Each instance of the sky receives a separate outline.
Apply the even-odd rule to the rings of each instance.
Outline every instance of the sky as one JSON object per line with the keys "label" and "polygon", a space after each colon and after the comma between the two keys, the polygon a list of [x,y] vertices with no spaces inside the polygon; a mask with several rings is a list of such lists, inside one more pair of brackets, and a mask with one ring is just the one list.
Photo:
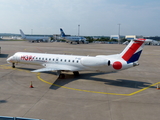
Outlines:
{"label": "sky", "polygon": [[0,33],[19,33],[19,29],[22,29],[25,34],[31,34],[32,31],[34,35],[35,34],[60,34],[60,28],[63,28],[64,32],[71,35],[78,35],[78,24],[79,26],[80,32],[79,34],[85,36],[100,36],[117,35],[119,32],[119,26],[120,28],[120,35],[132,35],[155,36],[160,36],[160,0],[0,0]]}

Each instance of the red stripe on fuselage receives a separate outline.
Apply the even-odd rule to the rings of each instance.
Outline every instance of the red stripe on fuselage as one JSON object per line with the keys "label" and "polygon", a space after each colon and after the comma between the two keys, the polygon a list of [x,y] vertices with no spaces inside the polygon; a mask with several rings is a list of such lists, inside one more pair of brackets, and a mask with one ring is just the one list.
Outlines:
{"label": "red stripe on fuselage", "polygon": [[143,41],[135,41],[132,45],[126,52],[122,57],[125,61],[128,61],[132,56],[139,48],[143,43]]}

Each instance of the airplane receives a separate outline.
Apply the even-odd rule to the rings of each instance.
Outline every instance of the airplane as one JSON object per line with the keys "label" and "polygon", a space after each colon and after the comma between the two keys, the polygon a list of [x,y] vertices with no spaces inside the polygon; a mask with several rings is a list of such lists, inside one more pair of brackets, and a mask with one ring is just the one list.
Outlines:
{"label": "airplane", "polygon": [[35,42],[39,43],[40,42],[44,42],[49,40],[51,38],[49,37],[34,36],[26,36],[20,28],[21,37],[22,39],[27,40],[30,42],[34,43]]}
{"label": "airplane", "polygon": [[81,41],[84,45],[84,43],[88,43],[88,40],[87,42],[85,37],[75,36],[69,36],[65,35],[65,34],[62,28],[60,28],[61,36],[62,39],[66,40],[66,41],[71,43],[72,44],[74,42],[76,42],[78,45]]}
{"label": "airplane", "polygon": [[12,56],[7,59],[7,62],[12,64],[12,67],[15,68],[15,64],[18,63],[26,64],[39,65],[43,66],[44,68],[34,70],[31,72],[39,72],[56,71],[57,75],[60,77],[65,77],[65,75],[60,73],[63,72],[73,72],[74,75],[77,76],[79,75],[79,71],[94,71],[106,73],[109,72],[115,72],[121,70],[123,70],[134,67],[139,65],[138,61],[144,46],[145,40],[147,39],[134,39],[136,40],[131,40],[130,42],[121,53],[117,54],[109,55],[86,56],[73,55],[53,54],[40,53],[22,52],[18,52],[16,53]]}

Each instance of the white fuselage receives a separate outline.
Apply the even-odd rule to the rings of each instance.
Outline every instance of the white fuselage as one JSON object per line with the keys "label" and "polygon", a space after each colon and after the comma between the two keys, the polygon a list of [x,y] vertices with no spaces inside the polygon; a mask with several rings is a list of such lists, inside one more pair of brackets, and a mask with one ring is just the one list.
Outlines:
{"label": "white fuselage", "polygon": [[34,41],[39,42],[44,42],[49,40],[51,38],[48,37],[43,36],[45,37],[42,36],[32,36],[34,35],[30,36],[26,36],[20,28],[21,37],[22,39],[34,42]]}
{"label": "white fuselage", "polygon": [[[90,56],[84,56],[68,55],[52,54],[36,53],[22,52],[18,52],[14,54],[14,55],[7,59],[8,62],[13,63],[32,64],[45,66],[43,67],[54,70],[67,71],[94,71],[105,72],[109,72],[126,69],[134,66],[133,63],[128,64],[123,60],[119,58],[118,57],[118,55],[114,55],[106,56],[99,55],[94,57]],[[118,66],[116,62],[119,61],[122,65],[121,68],[114,67],[117,65]],[[118,60],[116,59],[118,58]]]}
{"label": "white fuselage", "polygon": [[86,38],[82,37],[74,36],[68,36],[64,37],[60,37],[63,39],[67,41],[74,42],[82,42],[86,43]]}
{"label": "white fuselage", "polygon": [[144,45],[146,39],[134,39],[136,40],[132,40],[120,54],[110,55],[98,55],[94,57],[95,56],[83,56],[55,54],[34,53],[24,52],[18,52],[16,53],[12,56],[7,59],[8,64],[9,63],[12,63],[12,67],[15,68],[15,63],[34,64],[43,66],[43,68],[32,71],[33,72],[38,72],[53,71],[57,71],[57,72],[60,76],[61,71],[71,71],[75,74],[73,75],[77,75],[80,73],[77,71],[90,71],[107,72],[111,72],[115,71],[122,70],[133,67],[139,65],[138,62],[138,60],[142,52]]}
{"label": "white fuselage", "polygon": [[40,37],[36,36],[38,37],[34,36],[24,36],[26,37],[22,37],[22,39],[32,41],[40,41],[38,42],[43,41],[48,41],[49,39],[49,37]]}

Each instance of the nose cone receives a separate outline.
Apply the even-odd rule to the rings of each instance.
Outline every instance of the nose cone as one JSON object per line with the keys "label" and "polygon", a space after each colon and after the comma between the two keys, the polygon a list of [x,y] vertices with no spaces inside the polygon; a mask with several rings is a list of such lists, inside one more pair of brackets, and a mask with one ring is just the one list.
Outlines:
{"label": "nose cone", "polygon": [[13,56],[12,58],[12,56],[10,57],[6,60],[8,63],[12,63]]}

